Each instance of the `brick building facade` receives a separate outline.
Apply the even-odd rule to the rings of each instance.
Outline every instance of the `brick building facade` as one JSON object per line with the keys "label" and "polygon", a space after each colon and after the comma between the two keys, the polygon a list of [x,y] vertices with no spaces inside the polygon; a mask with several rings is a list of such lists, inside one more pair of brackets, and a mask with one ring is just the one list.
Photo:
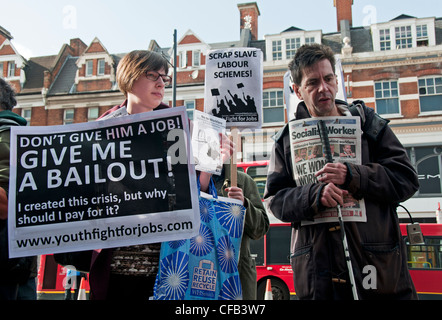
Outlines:
{"label": "brick building facade", "polygon": [[[288,64],[299,46],[314,42],[329,45],[340,60],[343,68],[342,91],[348,102],[361,99],[385,118],[389,119],[391,126],[407,149],[420,177],[421,187],[419,192],[409,203],[409,208],[415,213],[425,216],[434,215],[437,200],[442,194],[442,183],[440,177],[442,163],[442,17],[416,17],[401,15],[388,21],[375,23],[368,26],[353,26],[352,17],[353,0],[334,0],[337,20],[337,32],[325,33],[320,30],[304,30],[292,26],[278,34],[265,35],[263,40],[257,39],[260,12],[255,2],[238,4],[240,20],[239,27],[239,40],[220,43],[207,43],[190,29],[177,42],[177,63],[176,106],[185,105],[191,114],[192,109],[204,110],[205,57],[208,50],[235,47],[256,47],[264,52],[263,106],[262,113],[264,118],[262,129],[242,134],[241,153],[243,161],[269,159],[272,143],[271,136],[281,128],[292,115],[288,114],[283,92],[289,90],[284,81]],[[118,89],[115,77],[117,65],[124,54],[109,53],[99,39],[95,38],[90,44],[86,44],[80,39],[72,39],[55,55],[24,59],[11,43],[12,34],[0,26],[0,75],[12,83],[18,92],[18,105],[14,111],[25,117],[33,125],[55,125],[90,121],[111,107],[124,101],[124,96]],[[163,49],[153,39],[148,48],[163,53],[173,64],[173,46]],[[172,87],[167,87],[164,101],[172,105]]]}

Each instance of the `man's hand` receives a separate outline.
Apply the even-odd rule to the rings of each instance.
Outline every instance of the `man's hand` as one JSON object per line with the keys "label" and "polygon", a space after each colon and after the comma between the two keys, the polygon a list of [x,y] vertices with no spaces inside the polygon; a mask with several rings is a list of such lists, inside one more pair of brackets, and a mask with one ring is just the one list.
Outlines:
{"label": "man's hand", "polygon": [[324,167],[315,174],[318,178],[319,183],[320,182],[327,183],[332,183],[336,185],[343,185],[345,182],[346,177],[347,173],[347,166],[341,163],[327,163]]}
{"label": "man's hand", "polygon": [[332,183],[329,183],[323,188],[320,199],[322,205],[326,207],[336,207],[339,203],[342,207],[344,204],[344,197],[348,195],[348,191],[341,189]]}

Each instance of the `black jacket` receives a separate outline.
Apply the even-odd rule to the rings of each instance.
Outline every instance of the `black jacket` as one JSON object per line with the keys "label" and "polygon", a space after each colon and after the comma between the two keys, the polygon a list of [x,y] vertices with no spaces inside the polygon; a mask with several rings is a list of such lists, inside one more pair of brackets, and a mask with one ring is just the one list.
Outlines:
{"label": "black jacket", "polygon": [[[407,266],[406,249],[401,236],[396,210],[397,204],[408,199],[417,191],[419,186],[416,172],[413,168],[403,147],[391,129],[386,124],[376,141],[364,131],[361,139],[362,151],[362,165],[347,164],[349,169],[345,188],[356,198],[364,198],[367,215],[367,223],[346,222],[345,226],[359,299],[411,299],[417,297]],[[297,296],[301,299],[341,299],[352,298],[340,232],[328,230],[338,223],[326,223],[301,226],[301,220],[310,220],[321,208],[319,196],[324,184],[318,183],[297,186],[293,178],[288,125],[278,136],[273,148],[264,198],[269,209],[277,218],[293,224],[291,258]],[[375,117],[375,112],[360,101],[358,107],[362,112],[363,127]],[[297,120],[310,117],[305,104],[300,102],[296,115]],[[346,283],[342,284],[335,279],[344,279]]]}

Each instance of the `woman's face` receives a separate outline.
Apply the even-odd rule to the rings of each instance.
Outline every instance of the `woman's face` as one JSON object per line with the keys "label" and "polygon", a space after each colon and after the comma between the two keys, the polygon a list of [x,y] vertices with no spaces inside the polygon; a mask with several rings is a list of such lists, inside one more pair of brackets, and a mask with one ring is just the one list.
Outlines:
{"label": "woman's face", "polygon": [[[127,96],[128,100],[128,112],[131,114],[149,111],[151,111],[159,105],[162,101],[164,96],[165,88],[165,84],[161,76],[159,78],[158,74],[165,75],[165,71],[162,67],[159,71],[149,71],[139,77],[133,84],[131,92],[129,92]],[[157,76],[158,80],[151,80]]]}

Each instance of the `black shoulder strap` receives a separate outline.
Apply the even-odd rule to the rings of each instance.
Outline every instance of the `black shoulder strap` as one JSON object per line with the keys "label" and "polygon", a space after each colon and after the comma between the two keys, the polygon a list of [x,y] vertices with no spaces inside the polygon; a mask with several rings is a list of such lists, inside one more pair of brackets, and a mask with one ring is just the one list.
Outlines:
{"label": "black shoulder strap", "polygon": [[364,102],[360,100],[355,100],[348,108],[350,112],[353,116],[358,116],[362,118],[359,112],[357,105],[361,105],[362,109],[365,113],[365,123],[361,123],[361,126],[364,133],[373,140],[377,141],[381,138],[383,133],[389,122],[390,121],[381,117],[373,110],[365,106]]}

